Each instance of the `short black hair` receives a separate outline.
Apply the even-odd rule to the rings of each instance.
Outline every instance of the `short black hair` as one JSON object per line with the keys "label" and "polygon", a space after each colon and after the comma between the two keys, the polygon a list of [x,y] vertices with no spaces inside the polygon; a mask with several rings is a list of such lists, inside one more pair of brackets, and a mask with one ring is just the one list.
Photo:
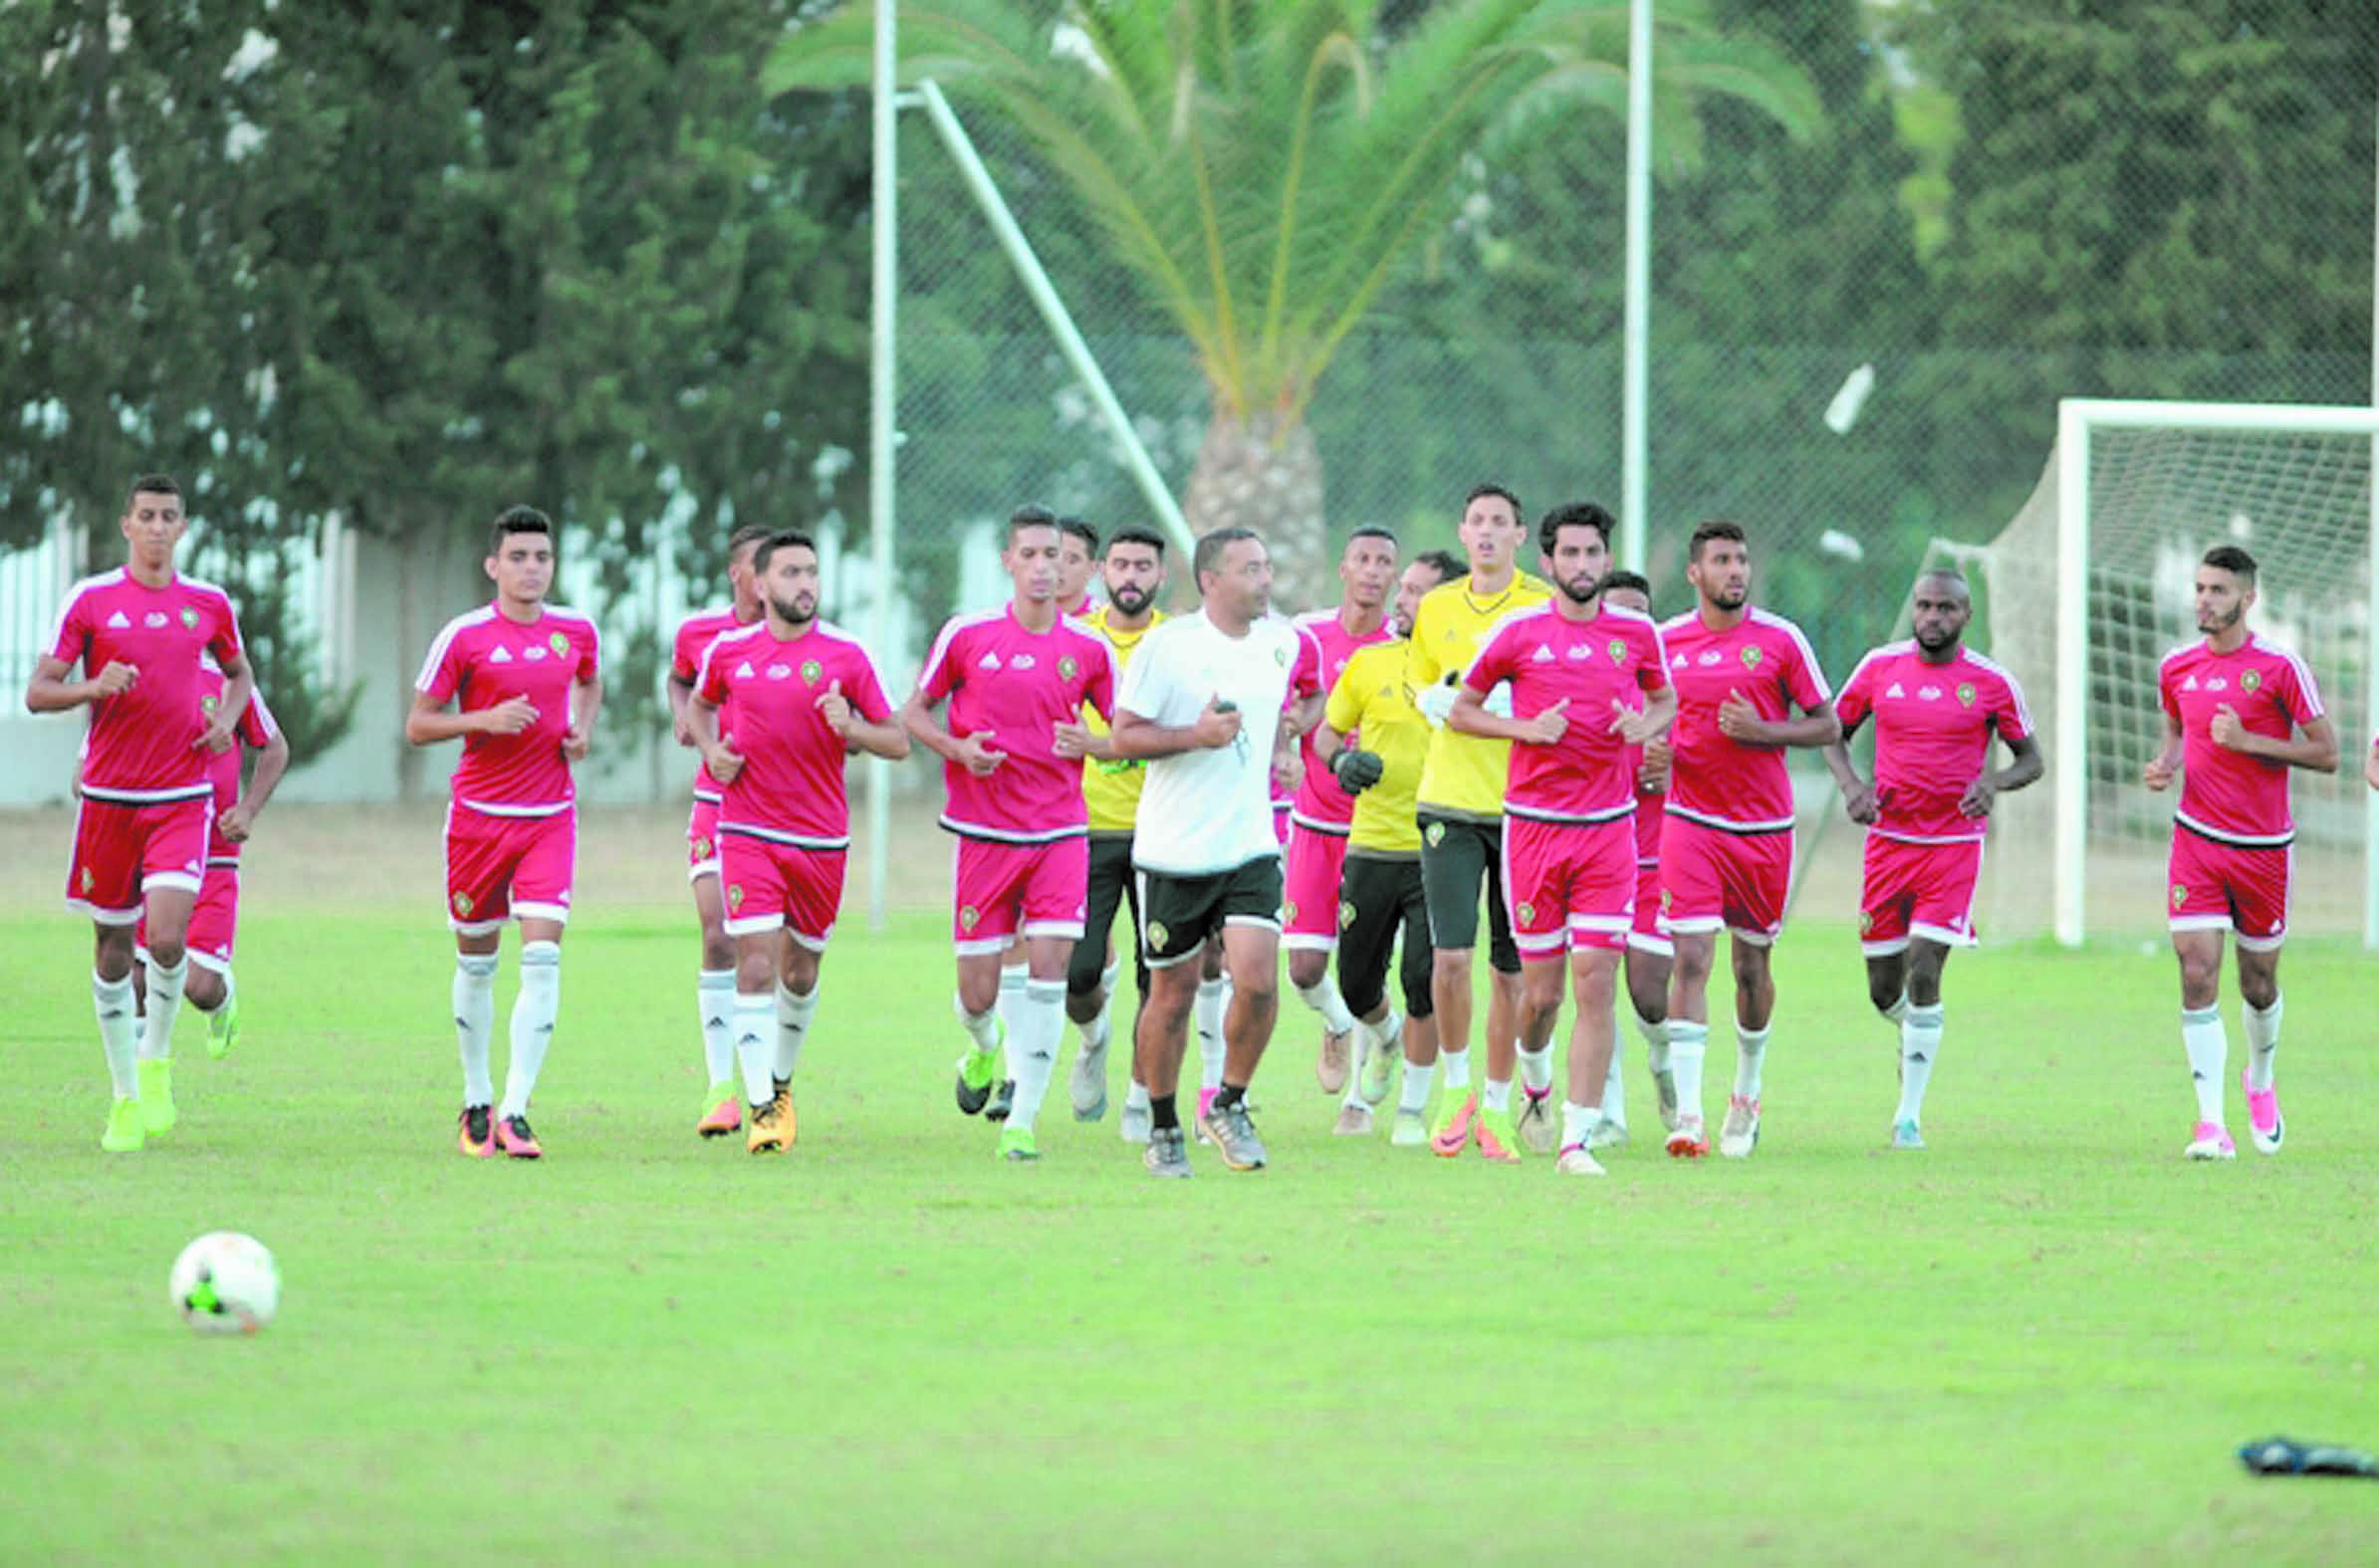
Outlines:
{"label": "short black hair", "polygon": [[1060,528],[1060,519],[1050,508],[1036,504],[1026,504],[1015,509],[1008,519],[1005,536],[1007,544],[1012,545],[1020,532],[1032,528]]}
{"label": "short black hair", "polygon": [[1641,573],[1625,568],[1617,568],[1606,574],[1600,584],[1605,595],[1614,590],[1632,590],[1643,593],[1649,603],[1652,591],[1650,581]]}
{"label": "short black hair", "polygon": [[2245,550],[2235,545],[2222,545],[2210,549],[2203,558],[2202,564],[2231,572],[2251,588],[2255,586],[2259,575],[2259,567],[2255,558]]}
{"label": "short black hair", "polygon": [[1394,531],[1383,525],[1365,524],[1354,529],[1348,537],[1348,547],[1358,540],[1373,539],[1383,541],[1393,549],[1400,548],[1400,542]]}
{"label": "short black hair", "polygon": [[1231,526],[1213,530],[1198,540],[1194,556],[1194,573],[1199,577],[1210,571],[1220,570],[1219,563],[1229,545],[1244,541],[1259,541],[1259,537],[1254,530],[1244,527]]}
{"label": "short black hair", "polygon": [[1689,539],[1688,562],[1698,561],[1706,545],[1716,541],[1726,541],[1749,547],[1746,533],[1740,525],[1723,519],[1706,520],[1696,527]]}
{"label": "short black hair", "polygon": [[778,531],[769,525],[757,523],[747,523],[737,527],[731,534],[727,542],[726,555],[731,561],[737,553],[747,547],[767,540]]}
{"label": "short black hair", "polygon": [[515,505],[505,509],[494,518],[490,531],[489,552],[490,557],[500,555],[507,540],[512,536],[530,534],[544,536],[559,549],[551,519],[539,509],[525,505]]}
{"label": "short black hair", "polygon": [[1124,544],[1144,546],[1154,551],[1160,561],[1164,559],[1166,543],[1162,535],[1151,529],[1140,525],[1125,525],[1114,532],[1105,542],[1105,550],[1110,552],[1114,546]]}
{"label": "short black hair", "polygon": [[1437,572],[1440,583],[1465,575],[1469,569],[1467,562],[1450,551],[1439,549],[1425,552],[1416,558],[1417,563],[1429,566]]}
{"label": "short black hair", "polygon": [[1505,500],[1511,508],[1516,522],[1524,516],[1524,510],[1517,494],[1509,488],[1497,482],[1484,482],[1473,486],[1464,498],[1464,512],[1479,499],[1493,496]]}
{"label": "short black hair", "polygon": [[1616,520],[1608,510],[1593,502],[1574,502],[1557,506],[1548,511],[1541,521],[1539,532],[1540,548],[1546,557],[1554,554],[1560,530],[1571,527],[1588,527],[1599,534],[1607,551],[1616,528]]}
{"label": "short black hair", "polygon": [[1954,583],[1962,594],[1971,598],[1970,584],[1963,570],[1955,565],[1942,564],[1926,567],[1918,572],[1912,582],[1912,593],[1916,586],[1929,580],[1938,579]]}
{"label": "short black hair", "polygon": [[177,482],[170,476],[159,473],[141,475],[133,482],[127,494],[125,509],[129,513],[138,496],[144,494],[167,495],[179,500],[183,499],[183,493]]}
{"label": "short black hair", "polygon": [[1056,518],[1056,524],[1062,535],[1069,535],[1081,541],[1088,555],[1095,559],[1098,551],[1099,537],[1096,529],[1079,516],[1066,515]]}
{"label": "short black hair", "polygon": [[774,554],[781,549],[797,547],[806,548],[817,554],[816,542],[801,530],[787,529],[767,534],[754,555],[753,567],[756,574],[764,574]]}

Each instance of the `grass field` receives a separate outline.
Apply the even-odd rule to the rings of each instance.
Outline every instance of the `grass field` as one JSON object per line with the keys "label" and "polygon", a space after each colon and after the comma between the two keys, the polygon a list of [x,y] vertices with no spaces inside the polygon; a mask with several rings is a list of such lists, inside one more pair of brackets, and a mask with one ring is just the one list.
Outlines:
{"label": "grass field", "polygon": [[[949,969],[939,921],[913,915],[882,938],[845,924],[800,1081],[801,1144],[782,1162],[698,1142],[689,920],[668,907],[586,913],[567,942],[563,1022],[535,1111],[551,1157],[535,1167],[457,1159],[445,940],[417,909],[358,916],[258,906],[242,932],[243,1045],[218,1065],[183,1018],[177,1133],[133,1158],[98,1153],[106,1086],[84,980],[89,928],[25,904],[0,923],[0,1558],[791,1557],[802,1560],[1164,1561],[2161,1559],[2224,1550],[2265,1561],[2365,1561],[2379,1535],[2379,1486],[2246,1478],[2231,1451],[2269,1432],[2379,1444],[2373,1198],[2374,967],[2349,949],[2303,944],[2287,962],[2286,1156],[2192,1168],[2177,1158],[2192,1116],[2166,957],[1998,950],[1952,965],[1949,1034],[1919,1157],[1884,1152],[1894,1073],[1845,929],[1806,925],[1784,943],[1765,1144],[1750,1164],[1663,1160],[1637,1074],[1637,1143],[1599,1184],[1334,1139],[1310,1072],[1313,1029],[1295,1001],[1257,1091],[1274,1169],[1154,1184],[1112,1130],[1069,1121],[1060,1078],[1038,1168],[995,1163],[990,1129],[950,1108]],[[253,1342],[198,1341],[167,1310],[165,1267],[190,1234],[248,1229],[277,1249],[286,1280],[282,1321]]]}

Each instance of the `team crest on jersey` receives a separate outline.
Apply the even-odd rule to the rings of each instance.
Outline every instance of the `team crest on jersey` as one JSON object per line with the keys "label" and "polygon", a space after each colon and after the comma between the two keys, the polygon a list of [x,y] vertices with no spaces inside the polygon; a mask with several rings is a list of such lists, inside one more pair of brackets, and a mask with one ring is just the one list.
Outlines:
{"label": "team crest on jersey", "polygon": [[1076,662],[1070,654],[1060,657],[1057,668],[1062,679],[1070,681],[1075,678],[1079,668]]}
{"label": "team crest on jersey", "polygon": [[706,837],[700,837],[695,840],[694,849],[695,858],[699,860],[706,860],[711,857],[713,850],[712,841]]}
{"label": "team crest on jersey", "polygon": [[1874,918],[1871,912],[1862,911],[1859,920],[1859,931],[1862,938],[1870,935],[1874,922]]}
{"label": "team crest on jersey", "polygon": [[1147,926],[1148,946],[1158,950],[1164,949],[1168,944],[1169,933],[1164,923],[1160,921],[1150,921]]}
{"label": "team crest on jersey", "polygon": [[201,705],[202,715],[211,720],[217,712],[218,704],[218,698],[212,694],[202,698]]}
{"label": "team crest on jersey", "polygon": [[562,656],[568,653],[569,645],[569,640],[566,633],[556,631],[549,637],[549,644],[556,656]]}
{"label": "team crest on jersey", "polygon": [[452,901],[453,907],[458,917],[467,918],[471,915],[475,903],[467,892],[458,891],[453,896]]}
{"label": "team crest on jersey", "polygon": [[2243,691],[2251,693],[2257,690],[2260,684],[2260,673],[2252,669],[2243,673],[2240,678],[2240,686]]}
{"label": "team crest on jersey", "polygon": [[1615,664],[1623,663],[1626,655],[1626,643],[1621,639],[1613,638],[1606,645],[1609,655]]}
{"label": "team crest on jersey", "polygon": [[1423,836],[1431,847],[1437,847],[1442,844],[1446,831],[1445,823],[1435,822],[1429,824]]}
{"label": "team crest on jersey", "polygon": [[801,675],[806,684],[816,685],[823,674],[822,664],[814,659],[803,661],[800,670]]}
{"label": "team crest on jersey", "polygon": [[1670,914],[1672,906],[1672,892],[1664,886],[1660,894],[1659,907],[1660,913],[1664,916]]}
{"label": "team crest on jersey", "polygon": [[971,933],[980,921],[981,913],[977,907],[970,904],[962,907],[959,913],[959,923],[962,931]]}
{"label": "team crest on jersey", "polygon": [[2187,889],[2182,885],[2176,884],[2171,888],[2170,895],[2171,905],[2175,911],[2181,910],[2187,900]]}
{"label": "team crest on jersey", "polygon": [[731,884],[727,890],[727,903],[731,912],[739,910],[744,898],[744,891],[739,884]]}
{"label": "team crest on jersey", "polygon": [[1285,923],[1294,923],[1299,917],[1299,906],[1295,900],[1285,902],[1283,914]]}
{"label": "team crest on jersey", "polygon": [[80,871],[80,881],[82,893],[88,894],[92,891],[95,883],[95,876],[91,867],[85,865]]}
{"label": "team crest on jersey", "polygon": [[1341,930],[1350,929],[1355,920],[1357,912],[1352,901],[1342,901],[1338,908],[1338,925]]}
{"label": "team crest on jersey", "polygon": [[193,606],[183,605],[179,612],[180,620],[186,629],[195,630],[199,623],[199,614]]}
{"label": "team crest on jersey", "polygon": [[1535,921],[1535,911],[1532,903],[1524,901],[1519,904],[1515,912],[1519,921],[1523,925],[1533,925]]}
{"label": "team crest on jersey", "polygon": [[1748,668],[1756,669],[1763,659],[1763,650],[1755,645],[1746,645],[1740,651],[1741,662]]}
{"label": "team crest on jersey", "polygon": [[1978,696],[1977,688],[1970,682],[1963,682],[1956,689],[1956,696],[1961,705],[1967,707],[1973,706]]}

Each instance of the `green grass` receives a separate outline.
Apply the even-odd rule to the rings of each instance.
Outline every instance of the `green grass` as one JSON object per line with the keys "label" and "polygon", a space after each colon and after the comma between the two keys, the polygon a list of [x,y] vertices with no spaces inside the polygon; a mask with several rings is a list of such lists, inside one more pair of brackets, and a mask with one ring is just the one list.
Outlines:
{"label": "green grass", "polygon": [[[2002,950],[1956,961],[1924,1156],[1885,1153],[1894,1072],[1846,931],[1809,925],[1784,943],[1765,1144],[1750,1164],[1663,1160],[1639,1071],[1636,1145],[1599,1184],[1334,1140],[1309,1068],[1313,1027],[1295,1000],[1258,1090],[1273,1170],[1154,1184],[1111,1130],[1069,1121],[1061,1077],[1035,1169],[995,1163],[992,1130],[950,1107],[949,960],[935,920],[838,938],[799,1091],[802,1139],[792,1159],[764,1163],[690,1135],[700,1093],[687,920],[661,912],[581,922],[566,944],[563,1023],[536,1109],[551,1158],[535,1168],[457,1159],[444,937],[413,915],[341,918],[263,909],[242,931],[243,1045],[218,1065],[183,1019],[177,1133],[134,1158],[99,1154],[105,1082],[84,982],[88,929],[53,916],[0,921],[0,1558],[523,1556],[1225,1561],[2164,1559],[2219,1549],[2270,1561],[2348,1561],[2379,1537],[2379,1487],[2247,1479],[2231,1451],[2269,1432],[2379,1445],[2373,1206],[2373,966],[2354,952],[2302,943],[2287,961],[2286,1157],[2191,1168],[2177,1158],[2192,1118],[2168,957]],[[191,1234],[245,1229],[275,1247],[287,1281],[282,1321],[252,1342],[197,1340],[167,1310],[166,1264]]]}

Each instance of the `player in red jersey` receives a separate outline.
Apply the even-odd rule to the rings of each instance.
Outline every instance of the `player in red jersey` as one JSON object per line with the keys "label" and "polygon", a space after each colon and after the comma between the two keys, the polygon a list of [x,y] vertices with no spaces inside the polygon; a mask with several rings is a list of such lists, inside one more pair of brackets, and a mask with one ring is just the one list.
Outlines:
{"label": "player in red jersey", "polygon": [[845,757],[852,748],[895,762],[908,756],[910,739],[895,719],[870,660],[858,641],[817,617],[821,593],[818,550],[808,536],[790,530],[770,535],[754,550],[749,568],[767,609],[763,621],[719,634],[703,652],[688,720],[711,776],[723,786],[718,823],[727,932],[736,942],[735,1049],[749,1110],[748,1152],[784,1153],[797,1136],[790,1085],[817,1009],[820,964],[839,908],[848,838]]}
{"label": "player in red jersey", "polygon": [[[1673,1127],[1677,1111],[1674,1078],[1668,1064],[1666,1018],[1674,946],[1659,929],[1659,852],[1672,751],[1665,735],[1628,750],[1628,769],[1635,782],[1636,898],[1623,961],[1624,978],[1639,1036],[1643,1040],[1664,1128]],[[1600,1120],[1587,1140],[1589,1152],[1622,1146],[1628,1141],[1621,1053],[1614,1047],[1611,1071],[1605,1083]],[[1641,574],[1617,567],[1603,577],[1602,599],[1605,605],[1651,613],[1650,582]]]}
{"label": "player in red jersey", "polygon": [[[736,989],[736,948],[725,931],[717,822],[723,786],[702,765],[695,776],[687,833],[689,878],[701,933],[702,960],[696,989],[707,1088],[696,1132],[705,1139],[733,1134],[742,1127],[732,1015]],[[731,602],[690,615],[676,629],[666,690],[678,745],[696,747],[689,711],[702,653],[722,633],[758,622],[764,610],[752,565],[753,553],[773,532],[764,525],[746,524],[733,531],[726,550]]]}
{"label": "player in red jersey", "polygon": [[[1340,882],[1355,798],[1340,786],[1316,752],[1322,706],[1353,653],[1393,638],[1386,611],[1398,585],[1397,539],[1389,529],[1365,525],[1350,535],[1337,570],[1344,594],[1338,607],[1295,617],[1300,649],[1292,674],[1290,724],[1299,737],[1301,770],[1286,852],[1283,945],[1288,954],[1291,985],[1324,1024],[1315,1072],[1325,1093],[1342,1093],[1352,1066],[1350,1044],[1356,1023],[1330,975],[1330,958],[1337,945]],[[1341,738],[1338,745],[1360,747],[1359,737]]]}
{"label": "player in red jersey", "polygon": [[1060,565],[1056,599],[1062,614],[1072,617],[1086,616],[1098,603],[1089,589],[1096,574],[1099,552],[1099,537],[1096,529],[1079,516],[1066,515],[1056,519],[1061,536]]}
{"label": "player in red jersey", "polygon": [[1762,1072],[1776,999],[1769,950],[1782,929],[1794,843],[1793,795],[1782,752],[1788,747],[1820,748],[1838,739],[1839,726],[1821,670],[1797,625],[1750,605],[1751,563],[1744,530],[1729,521],[1697,526],[1689,541],[1688,577],[1697,591],[1698,608],[1659,627],[1679,703],[1672,735],[1674,760],[1660,851],[1663,911],[1661,929],[1676,945],[1667,1034],[1680,1111],[1666,1144],[1672,1156],[1695,1157],[1709,1152],[1701,1111],[1701,1079],[1708,1032],[1707,985],[1721,928],[1730,933],[1739,1048],[1736,1079],[1720,1141],[1722,1155],[1749,1158],[1759,1136]]}
{"label": "player in red jersey", "polygon": [[2340,760],[2338,743],[2310,671],[2295,656],[2251,631],[2245,617],[2257,598],[2258,565],[2252,556],[2235,546],[2209,550],[2194,579],[2196,619],[2204,638],[2166,655],[2159,676],[2165,743],[2142,773],[2147,788],[2162,791],[2183,775],[2169,865],[2169,921],[2181,975],[2183,1039],[2198,1100],[2198,1118],[2184,1155],[2193,1161],[2236,1158],[2224,1115],[2227,1038],[2218,1002],[2224,932],[2236,933],[2237,971],[2250,1056],[2243,1078],[2255,1147],[2263,1154],[2277,1154],[2284,1133],[2272,1074],[2283,1009],[2276,972],[2285,932],[2292,867],[2288,769],[2334,773]]}
{"label": "player in red jersey", "polygon": [[[186,941],[203,876],[213,812],[212,760],[228,750],[254,687],[233,607],[223,589],[179,575],[173,559],[186,525],[180,489],[168,476],[152,475],[136,480],[119,524],[127,544],[127,565],[81,581],[71,591],[26,690],[26,707],[37,713],[92,709],[82,755],[76,833],[67,891],[68,910],[88,916],[95,925],[94,1001],[115,1097],[101,1144],[108,1152],[132,1152],[173,1125],[168,1044],[187,975]],[[132,979],[135,923],[146,917],[148,1016],[136,1030]],[[203,705],[202,656],[212,655],[226,683],[210,717]],[[79,664],[86,678],[68,679]]]}
{"label": "player in red jersey", "polygon": [[[432,643],[418,677],[404,736],[415,747],[462,739],[463,757],[453,772],[445,837],[448,918],[459,952],[451,996],[464,1081],[457,1146],[467,1156],[534,1159],[543,1153],[525,1114],[559,1017],[560,942],[569,913],[576,844],[574,765],[588,754],[602,696],[598,638],[591,619],[545,601],[556,567],[552,520],[534,508],[515,505],[494,519],[484,568],[497,588],[493,602],[450,620]],[[521,924],[520,989],[510,1020],[510,1056],[503,1100],[496,1104],[489,1066],[500,935],[508,917]]]}
{"label": "player in red jersey", "polygon": [[[940,824],[958,838],[954,875],[954,935],[958,976],[957,1009],[972,1046],[959,1061],[956,1098],[965,1115],[983,1111],[996,1087],[1002,1043],[1008,1043],[1016,1093],[998,1145],[1003,1159],[1038,1159],[1034,1122],[1046,1094],[1063,1031],[1066,978],[1073,943],[1083,935],[1087,884],[1086,815],[1079,769],[1092,741],[1080,717],[1085,702],[1111,720],[1114,686],[1108,644],[1092,630],[1060,614],[1056,600],[1062,533],[1046,510],[1026,507],[1011,517],[1002,559],[1016,592],[999,610],[953,617],[940,631],[901,716],[910,736],[943,758],[947,800]],[[1026,943],[1029,977],[1005,1021],[1001,1009],[1001,955],[1018,936]],[[933,714],[947,701],[947,727]]]}
{"label": "player in red jersey", "polygon": [[[1972,915],[1989,815],[1998,793],[2029,785],[2044,767],[2021,687],[2009,671],[1962,645],[1972,605],[1967,580],[1955,569],[1934,569],[1918,577],[1912,596],[1912,638],[1876,647],[1862,658],[1835,701],[1843,734],[1823,751],[1850,819],[1866,828],[1860,929],[1872,1003],[1900,1030],[1900,1091],[1892,1138],[1895,1149],[1922,1149],[1921,1107],[1943,1034],[1942,976],[1949,952],[1976,943]],[[1875,721],[1874,779],[1863,779],[1850,760],[1847,743],[1870,715]],[[1994,736],[2012,753],[2006,770],[1991,769]]]}
{"label": "player in red jersey", "polygon": [[[1615,519],[1602,507],[1587,503],[1554,507],[1538,530],[1544,570],[1557,591],[1549,602],[1504,618],[1465,673],[1447,723],[1458,732],[1513,741],[1506,789],[1502,884],[1524,970],[1524,1038],[1549,1039],[1567,979],[1576,1001],[1557,1172],[1569,1175],[1603,1175],[1587,1146],[1598,1123],[1614,1047],[1617,964],[1632,922],[1636,882],[1636,779],[1629,752],[1664,733],[1676,711],[1659,635],[1648,615],[1600,601]],[[1488,695],[1509,684],[1511,713],[1502,716],[1487,707]]]}

